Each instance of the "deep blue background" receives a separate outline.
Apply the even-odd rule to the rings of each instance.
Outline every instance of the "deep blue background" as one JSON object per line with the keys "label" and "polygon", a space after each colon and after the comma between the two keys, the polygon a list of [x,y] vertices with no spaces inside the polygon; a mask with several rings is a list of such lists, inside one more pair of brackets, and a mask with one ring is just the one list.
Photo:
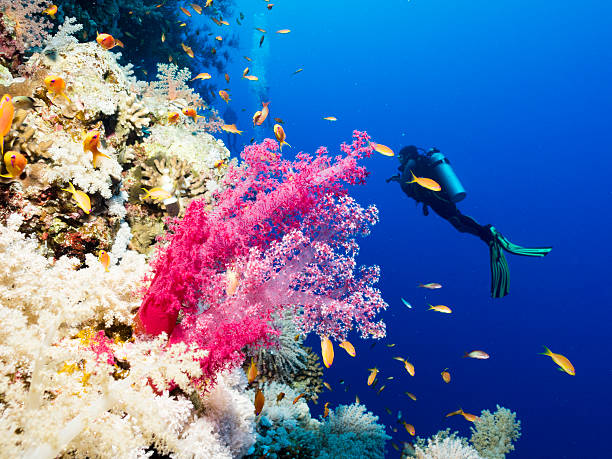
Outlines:
{"label": "deep blue background", "polygon": [[[447,419],[443,415],[460,407],[473,414],[500,404],[518,413],[523,433],[511,458],[574,458],[611,457],[609,442],[612,369],[610,335],[612,297],[610,288],[611,184],[612,35],[610,28],[612,2],[601,0],[471,0],[467,2],[419,0],[295,2],[278,0],[269,13],[261,1],[237,2],[247,16],[241,32],[242,47],[229,72],[235,76],[229,86],[241,129],[246,129],[240,141],[272,135],[271,125],[250,129],[255,103],[252,83],[238,78],[246,64],[242,54],[261,61],[266,68],[271,117],[281,117],[293,152],[327,145],[333,153],[342,141],[350,141],[352,129],[367,130],[374,140],[398,150],[402,145],[436,146],[449,156],[469,195],[459,208],[482,223],[491,223],[518,245],[554,245],[553,253],[541,260],[507,255],[511,273],[511,293],[506,299],[490,299],[488,248],[473,236],[460,234],[436,215],[424,216],[396,185],[383,181],[396,172],[397,160],[377,155],[366,162],[372,173],[367,185],[353,192],[363,204],[376,203],[382,220],[363,243],[359,262],[382,266],[381,292],[391,307],[383,314],[389,336],[371,349],[371,343],[351,337],[359,355],[353,360],[337,347],[334,365],[324,376],[334,389],[322,397],[333,405],[354,401],[355,394],[391,428],[399,427],[394,441],[411,440],[394,418],[398,407],[422,437],[448,427],[469,436],[469,423],[459,416]],[[544,345],[570,358],[576,369],[576,377],[559,372],[550,358],[538,355]],[[259,37],[250,26],[293,29],[289,35],[266,34],[269,55],[251,46]],[[377,365],[383,378],[395,376],[380,395],[366,385],[367,369]],[[492,356],[487,362],[461,358],[463,351],[482,348]],[[428,301],[451,306],[453,314],[445,315],[425,310]],[[407,356],[417,369],[413,379],[392,356]],[[445,288],[432,292],[415,287],[420,282],[441,282]],[[266,12],[265,24],[250,21],[254,12]],[[447,386],[439,375],[448,366],[453,379]],[[412,311],[401,305],[400,296],[414,304]],[[339,118],[336,124],[321,120],[330,114]],[[350,386],[346,393],[337,381],[342,377]],[[403,394],[407,390],[418,395],[415,403]],[[395,415],[388,416],[383,407],[391,407]],[[308,342],[318,348],[318,340],[311,337]],[[398,456],[389,446],[388,457]]]}

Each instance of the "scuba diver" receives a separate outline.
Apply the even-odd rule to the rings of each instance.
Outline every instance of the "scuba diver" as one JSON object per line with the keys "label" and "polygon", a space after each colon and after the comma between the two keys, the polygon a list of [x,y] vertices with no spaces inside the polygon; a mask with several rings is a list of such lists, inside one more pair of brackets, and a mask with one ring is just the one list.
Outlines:
{"label": "scuba diver", "polygon": [[[464,215],[458,210],[456,203],[465,198],[466,193],[461,183],[455,174],[447,158],[436,147],[426,151],[411,145],[403,148],[399,154],[400,165],[398,169],[400,173],[386,180],[388,182],[395,181],[399,183],[403,191],[417,202],[423,203],[423,214],[427,216],[430,208],[441,217],[447,220],[460,232],[473,234],[478,237],[488,245],[490,254],[491,284],[491,297],[500,298],[506,296],[509,292],[509,268],[503,251],[518,255],[534,257],[543,257],[551,251],[552,247],[527,248],[514,244],[507,239],[492,225],[481,225],[471,217]],[[441,186],[441,191],[434,191],[418,184],[414,181],[415,177],[432,179]]]}

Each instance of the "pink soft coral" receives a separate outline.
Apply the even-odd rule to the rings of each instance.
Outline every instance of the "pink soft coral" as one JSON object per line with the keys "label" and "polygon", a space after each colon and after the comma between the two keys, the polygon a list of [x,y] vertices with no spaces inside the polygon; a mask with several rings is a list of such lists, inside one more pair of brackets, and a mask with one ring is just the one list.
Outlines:
{"label": "pink soft coral", "polygon": [[[365,210],[347,195],[345,184],[363,184],[368,172],[356,162],[372,153],[367,134],[355,130],[353,144],[340,146],[344,154],[331,160],[324,148],[319,149],[315,158],[301,152],[294,161],[283,160],[278,153],[278,143],[268,139],[261,144],[246,147],[242,155],[243,165],[229,169],[226,179],[228,187],[218,197],[218,204],[214,211],[207,212],[203,201],[192,201],[183,220],[173,224],[165,247],[154,262],[154,277],[137,316],[144,331],[153,334],[168,332],[172,341],[181,340],[195,342],[210,352],[202,364],[205,376],[212,377],[221,369],[238,363],[244,358],[240,350],[247,345],[269,345],[273,332],[269,324],[272,312],[293,311],[297,326],[304,332],[314,331],[321,335],[343,339],[355,322],[362,335],[384,336],[384,324],[373,320],[377,312],[386,305],[373,285],[378,279],[378,268],[361,269],[355,276],[355,258],[358,248],[353,236],[368,234],[370,226],[378,220],[375,206]],[[236,293],[226,291],[228,274],[240,278]],[[182,314],[180,325],[175,326],[180,310]]]}

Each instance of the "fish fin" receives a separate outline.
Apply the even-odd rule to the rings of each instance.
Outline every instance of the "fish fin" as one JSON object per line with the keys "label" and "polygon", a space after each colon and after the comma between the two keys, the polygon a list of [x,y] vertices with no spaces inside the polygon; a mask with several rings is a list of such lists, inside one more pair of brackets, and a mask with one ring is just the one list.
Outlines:
{"label": "fish fin", "polygon": [[140,188],[146,192],[145,196],[143,196],[139,199],[143,200],[148,198],[146,197],[149,197],[150,193],[150,191],[144,188]]}
{"label": "fish fin", "polygon": [[67,97],[63,91],[62,93],[59,94],[64,97],[69,103],[72,103],[70,99],[69,100],[68,95]]}
{"label": "fish fin", "polygon": [[552,352],[545,346],[543,346],[545,350],[545,352],[541,353],[539,353],[539,355],[552,356]]}
{"label": "fish fin", "polygon": [[17,177],[10,174],[1,174],[0,177],[9,178],[14,178]]}
{"label": "fish fin", "polygon": [[284,140],[281,144],[281,146],[284,145],[288,145],[286,146],[290,147],[292,146],[285,141]]}
{"label": "fish fin", "polygon": [[435,309],[435,307],[433,305],[429,304],[428,303],[429,309],[427,310]]}
{"label": "fish fin", "polygon": [[465,352],[463,356],[463,358],[467,358],[468,356],[468,352]]}
{"label": "fish fin", "polygon": [[412,171],[411,169],[410,172],[412,176],[412,180],[406,183],[415,183],[416,181],[416,177]]}
{"label": "fish fin", "polygon": [[74,193],[76,191],[72,183],[70,181],[69,184],[69,188],[67,189],[63,189],[61,190],[66,191],[70,193]]}
{"label": "fish fin", "polygon": [[125,47],[123,43],[124,42],[119,41],[121,40],[115,39],[115,41],[116,45],[123,48]]}

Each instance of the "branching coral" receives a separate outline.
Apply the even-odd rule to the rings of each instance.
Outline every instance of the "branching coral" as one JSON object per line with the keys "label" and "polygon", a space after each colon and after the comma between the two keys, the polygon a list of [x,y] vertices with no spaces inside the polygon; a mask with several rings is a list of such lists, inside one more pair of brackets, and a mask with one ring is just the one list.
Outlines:
{"label": "branching coral", "polygon": [[447,437],[442,439],[437,437],[429,439],[427,443],[424,447],[416,447],[416,458],[419,459],[483,459],[474,448],[464,443],[458,437]]}
{"label": "branching coral", "polygon": [[487,410],[483,410],[479,418],[470,429],[472,433],[470,441],[481,456],[487,459],[504,459],[506,454],[515,449],[513,444],[520,436],[520,421],[516,421],[516,414],[507,409],[497,405],[497,409],[494,414]]}

